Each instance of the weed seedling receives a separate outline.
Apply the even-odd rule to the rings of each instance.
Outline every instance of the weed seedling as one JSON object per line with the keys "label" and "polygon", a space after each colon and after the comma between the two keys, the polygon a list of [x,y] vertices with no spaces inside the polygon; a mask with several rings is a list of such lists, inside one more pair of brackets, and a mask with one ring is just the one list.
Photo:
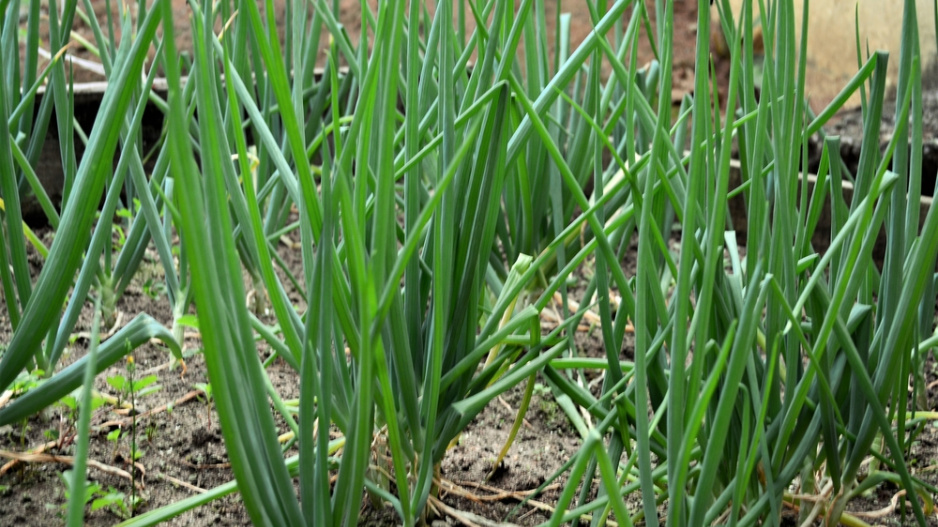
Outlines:
{"label": "weed seedling", "polygon": [[[29,372],[21,372],[16,378],[11,386],[11,391],[14,398],[21,396],[33,389],[38,387],[42,378],[45,374],[43,369],[35,369]],[[20,435],[20,447],[24,446],[25,442],[28,425],[28,420],[23,420]]]}
{"label": "weed seedling", "polygon": [[211,429],[211,404],[213,400],[211,383],[196,383],[192,385],[196,390],[201,390],[204,395],[204,400],[202,396],[199,396],[199,400],[203,402],[207,405],[207,428]]}
{"label": "weed seedling", "polygon": [[[154,374],[135,380],[136,365],[133,353],[126,357],[126,368],[127,376],[119,375],[112,376],[107,378],[107,383],[118,392],[118,406],[125,399],[129,399],[130,404],[131,422],[129,464],[131,465],[143,456],[144,452],[138,448],[136,440],[136,418],[137,412],[136,405],[137,399],[156,392],[161,389],[161,385],[156,383],[158,379]],[[117,455],[121,433],[120,429],[108,433],[107,439],[114,443],[113,458]],[[131,501],[135,502],[137,498],[135,491],[134,471],[132,467],[130,471],[132,478],[132,492]],[[146,437],[150,438],[152,434],[148,432]]]}
{"label": "weed seedling", "polygon": [[[71,485],[72,477],[72,470],[68,470],[58,474],[63,483],[65,498],[65,503],[59,506],[63,513],[67,510],[69,501],[72,491]],[[84,499],[81,501],[86,505],[94,499],[95,494],[99,492],[101,488],[99,484],[95,483],[91,483],[86,481],[84,485]],[[47,504],[47,507],[54,507],[50,504]]]}
{"label": "weed seedling", "polygon": [[[85,483],[83,504],[87,506],[90,502],[92,512],[104,509],[125,521],[133,516],[134,511],[142,504],[142,499],[134,494],[128,503],[126,494],[110,486],[105,490],[97,483]],[[64,512],[67,508],[67,503],[71,493],[70,483],[72,470],[68,470],[59,475],[65,487],[66,504],[59,506]]]}
{"label": "weed seedling", "polygon": [[133,515],[133,511],[139,505],[138,498],[135,493],[132,497],[130,506],[128,506],[125,493],[118,491],[110,486],[106,492],[100,489],[94,493],[95,498],[92,502],[92,512],[104,508],[105,508],[122,519],[128,519]]}
{"label": "weed seedling", "polygon": [[[65,413],[62,418],[65,424],[58,430],[48,430],[44,433],[49,440],[55,440],[59,441],[58,449],[62,447],[66,442],[66,440],[71,441],[76,431],[75,425],[78,419],[80,404],[77,398],[73,395],[69,395],[62,398],[58,404],[65,409]],[[93,412],[105,404],[105,398],[99,395],[96,395],[91,398],[91,411]]]}

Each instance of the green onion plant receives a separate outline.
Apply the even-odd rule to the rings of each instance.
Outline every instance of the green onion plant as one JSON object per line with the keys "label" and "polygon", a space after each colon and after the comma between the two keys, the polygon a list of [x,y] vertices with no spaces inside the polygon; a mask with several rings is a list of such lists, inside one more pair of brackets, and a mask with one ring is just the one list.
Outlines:
{"label": "green onion plant", "polygon": [[[901,485],[921,526],[935,489],[911,474],[904,453],[925,425],[907,391],[908,379],[921,391],[925,353],[934,346],[934,281],[938,212],[919,218],[922,174],[922,66],[915,1],[906,0],[901,56],[859,55],[859,71],[835,100],[815,116],[805,101],[807,20],[796,20],[793,1],[744,1],[740,13],[721,0],[715,6],[731,52],[726,106],[719,105],[709,48],[711,3],[699,0],[694,93],[673,104],[673,2],[587,1],[594,31],[571,50],[569,14],[548,12],[545,0],[361,4],[362,40],[354,43],[340,23],[338,3],[321,0],[189,2],[193,61],[184,65],[173,32],[173,4],[167,0],[137,3],[136,25],[126,13],[100,27],[88,1],[50,8],[52,51],[61,49],[76,12],[88,19],[109,85],[79,160],[70,86],[60,54],[40,73],[37,64],[39,2],[29,2],[24,63],[19,64],[19,0],[2,3],[0,53],[6,65],[0,87],[0,194],[3,198],[0,279],[14,334],[0,361],[0,392],[25,369],[42,368],[51,378],[0,409],[0,426],[27,418],[71,392],[138,346],[158,337],[181,360],[182,326],[194,304],[216,407],[235,481],[130,519],[121,525],[154,525],[236,490],[255,525],[355,525],[366,505],[393,507],[404,525],[427,524],[446,452],[494,397],[523,384],[526,409],[539,375],[577,429],[582,446],[547,483],[564,480],[550,525],[578,522],[685,526],[780,524],[783,508],[795,506],[804,522],[821,517],[836,524],[851,499],[884,480]],[[164,272],[173,318],[168,328],[143,313],[70,367],[55,368],[82,309],[94,295],[106,319],[152,246]],[[856,174],[845,170],[837,137],[825,137],[815,184],[802,177],[810,141],[856,91],[863,97],[864,144]],[[55,108],[66,178],[60,208],[47,196],[32,170]],[[29,275],[26,231],[19,199],[33,192],[56,233],[38,278]],[[879,150],[888,60],[899,60],[895,129],[886,151]],[[275,357],[294,369],[301,390],[297,406],[284,402],[266,374]],[[572,338],[584,315],[598,311],[602,356],[586,357]],[[163,135],[151,152],[143,151],[139,127],[148,104],[164,113]],[[756,25],[763,27],[766,51],[758,90],[752,34]],[[540,316],[557,294],[562,321],[548,330]],[[645,68],[637,63],[643,30],[656,59]],[[637,272],[627,277],[622,258],[637,238]],[[727,208],[733,197],[744,201],[745,229]],[[573,298],[567,287],[570,276],[583,277],[583,298]],[[789,494],[792,485],[823,498],[815,504]],[[872,256],[881,230],[887,241],[882,263]],[[286,446],[279,443],[278,415],[293,434]],[[301,265],[288,268],[282,251],[299,251]],[[166,76],[166,98],[152,90],[157,74]],[[123,244],[113,244],[113,222],[127,235]],[[80,524],[81,506],[72,504],[68,521]],[[818,224],[826,209],[831,217],[829,233]],[[603,377],[598,393],[588,385],[597,374]],[[556,16],[556,33],[548,34],[547,17]],[[37,87],[45,81],[45,95],[36,106]],[[262,360],[258,340],[272,352]]]}

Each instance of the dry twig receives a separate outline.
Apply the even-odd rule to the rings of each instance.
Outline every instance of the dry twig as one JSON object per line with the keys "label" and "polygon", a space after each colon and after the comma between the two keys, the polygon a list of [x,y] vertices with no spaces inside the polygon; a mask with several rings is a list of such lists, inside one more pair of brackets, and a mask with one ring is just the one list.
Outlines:
{"label": "dry twig", "polygon": [[[108,421],[95,427],[96,430],[103,430],[115,427],[125,427],[131,425],[134,419],[138,420],[168,410],[170,405],[166,404],[149,410],[140,414],[122,419]],[[173,407],[183,404],[204,394],[203,390],[197,389],[190,392],[172,402]],[[115,413],[122,415],[129,414],[129,410],[116,410]]]}
{"label": "dry twig", "polygon": [[[61,456],[45,454],[39,454],[21,453],[6,451],[0,451],[0,457],[24,462],[37,463],[60,463],[74,466],[74,458],[70,456]],[[118,468],[106,465],[88,458],[87,463],[88,468],[94,468],[106,474],[112,475],[126,479],[133,482],[138,490],[143,490],[144,486],[142,478],[135,478],[128,472]],[[142,465],[135,463],[135,467],[141,469]]]}

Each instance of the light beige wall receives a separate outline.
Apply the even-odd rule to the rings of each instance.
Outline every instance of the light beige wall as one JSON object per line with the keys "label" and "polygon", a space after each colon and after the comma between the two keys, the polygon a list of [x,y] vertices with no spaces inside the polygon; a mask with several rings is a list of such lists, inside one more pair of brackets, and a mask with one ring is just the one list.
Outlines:
{"label": "light beige wall", "polygon": [[[893,85],[897,78],[904,0],[813,0],[809,7],[808,40],[808,57],[806,77],[806,90],[812,106],[816,110],[823,108],[851,78],[858,69],[855,49],[855,12],[858,16],[861,42],[864,47],[868,44],[871,51],[884,50],[890,52],[889,69],[889,83]],[[937,55],[933,0],[915,0],[918,12],[919,31],[923,60],[923,71],[927,73],[934,66]],[[798,33],[800,38],[800,24],[803,8],[802,2],[795,0],[795,10],[798,21]],[[739,12],[743,0],[730,0],[735,12]],[[855,96],[850,105],[859,105],[859,96]],[[716,7],[712,11],[716,18]]]}

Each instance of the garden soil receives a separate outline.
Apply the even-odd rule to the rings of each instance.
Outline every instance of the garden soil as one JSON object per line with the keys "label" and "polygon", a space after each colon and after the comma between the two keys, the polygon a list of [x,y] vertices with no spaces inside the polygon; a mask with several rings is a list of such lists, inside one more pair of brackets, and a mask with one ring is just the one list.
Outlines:
{"label": "garden soil", "polygon": [[[233,480],[213,403],[198,387],[209,382],[202,355],[196,352],[187,359],[187,371],[169,368],[170,354],[160,344],[147,344],[132,353],[134,376],[156,375],[162,389],[135,402],[138,413],[172,407],[133,419],[110,404],[94,412],[90,457],[106,470],[89,468],[90,481],[125,495],[128,506],[133,494],[140,498],[137,514],[175,502]],[[530,526],[546,520],[565,480],[561,476],[550,489],[509,516],[525,493],[547,481],[581,444],[577,434],[549,393],[538,389],[516,441],[502,466],[489,478],[499,449],[506,439],[521,400],[520,386],[495,400],[471,424],[448,453],[442,467],[443,484],[432,525],[495,525],[501,522]],[[63,406],[55,406],[19,425],[0,427],[0,475],[0,526],[44,526],[61,524],[65,497],[61,474],[70,465],[60,457],[73,455],[74,423]],[[151,250],[139,275],[119,302],[118,326],[144,311],[168,326],[173,318],[166,299],[153,285],[161,282],[160,266]],[[696,36],[695,2],[675,2],[675,94],[677,98],[690,90],[693,84],[693,53]],[[171,526],[247,525],[251,524],[237,493],[175,517]],[[916,474],[934,485],[938,480],[938,433],[929,425],[908,455]],[[277,359],[268,369],[272,383],[284,399],[298,397],[297,373]],[[87,349],[92,310],[87,306],[76,328],[76,340],[62,361],[63,367],[78,359]],[[898,490],[885,483],[864,499],[853,502],[848,509],[877,511],[888,507]],[[576,332],[577,348],[587,356],[604,356],[599,331],[593,327]],[[362,525],[396,525],[396,515],[388,508],[375,508],[366,498],[362,512]],[[87,514],[87,526],[113,525],[121,520],[120,511],[111,506]],[[128,361],[121,362],[97,377],[95,388],[104,394],[115,394],[105,379],[115,375],[129,376]],[[185,50],[188,32],[188,11],[184,1],[175,0],[177,37]],[[356,36],[358,2],[343,0],[343,20],[349,33]],[[573,39],[577,44],[591,29],[581,10],[574,10]],[[282,243],[278,250],[293,270],[301,269],[300,251]],[[928,363],[930,409],[936,409],[938,378],[934,361]],[[10,321],[5,305],[0,305],[0,344],[11,341]],[[40,450],[47,456],[24,462],[11,462],[9,454]],[[894,511],[870,523],[888,525],[910,524]],[[628,277],[635,274],[635,243],[622,262]],[[135,463],[130,463],[130,441],[133,436],[142,455]],[[199,350],[198,333],[188,333],[185,344],[189,350]],[[626,360],[632,359],[632,338],[628,334],[620,356]],[[784,525],[795,525],[796,510],[785,510]],[[38,275],[41,259],[32,252],[29,260]],[[108,432],[123,430],[119,441],[108,441]],[[306,309],[295,291],[290,296],[300,309]],[[257,351],[265,359],[271,352],[262,344]],[[276,422],[280,433],[288,430],[283,420]],[[629,507],[637,511],[638,501],[631,501]],[[45,241],[51,243],[51,233],[45,232]],[[94,5],[104,6],[103,0],[93,0]],[[642,60],[651,59],[646,48]]]}

